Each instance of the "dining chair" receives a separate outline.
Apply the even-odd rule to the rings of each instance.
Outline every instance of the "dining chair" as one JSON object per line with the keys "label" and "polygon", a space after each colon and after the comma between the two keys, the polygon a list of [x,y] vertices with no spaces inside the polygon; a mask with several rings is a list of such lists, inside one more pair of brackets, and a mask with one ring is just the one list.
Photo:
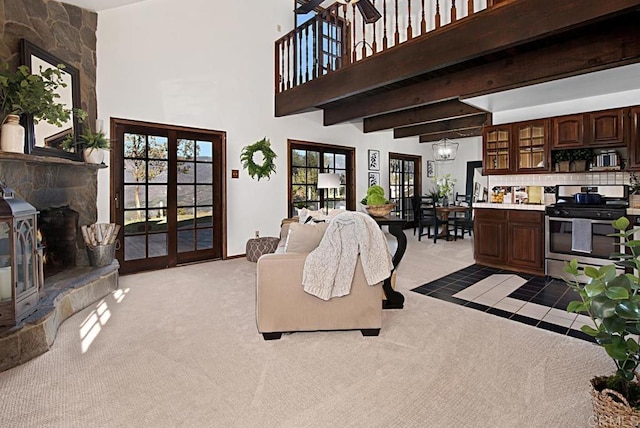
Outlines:
{"label": "dining chair", "polygon": [[[469,207],[469,210],[462,212],[460,216],[455,218],[454,222],[454,226],[455,232],[456,237],[460,236],[464,240],[465,231],[471,236],[472,236],[474,225],[473,220],[473,216],[472,199],[468,194],[463,196],[468,197],[468,201],[463,202]],[[458,236],[458,230],[462,233]]]}
{"label": "dining chair", "polygon": [[[436,218],[433,211],[435,204],[433,199],[429,197],[418,197],[416,220],[418,229],[418,240],[421,241],[421,237],[425,235],[429,238],[431,238],[431,228],[436,228]],[[423,233],[425,228],[427,229],[427,234]]]}

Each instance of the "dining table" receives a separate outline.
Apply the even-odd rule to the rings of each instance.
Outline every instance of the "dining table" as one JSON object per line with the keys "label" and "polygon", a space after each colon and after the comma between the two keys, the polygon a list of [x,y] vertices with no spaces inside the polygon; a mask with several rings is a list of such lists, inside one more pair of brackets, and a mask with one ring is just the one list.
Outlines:
{"label": "dining table", "polygon": [[[471,210],[471,207],[465,206],[450,205],[448,206],[436,206],[436,213],[441,221],[447,221],[451,213],[457,214],[458,213],[464,213]],[[449,240],[453,238],[449,232],[449,227],[447,226],[442,229],[439,233],[438,237],[442,239]]]}

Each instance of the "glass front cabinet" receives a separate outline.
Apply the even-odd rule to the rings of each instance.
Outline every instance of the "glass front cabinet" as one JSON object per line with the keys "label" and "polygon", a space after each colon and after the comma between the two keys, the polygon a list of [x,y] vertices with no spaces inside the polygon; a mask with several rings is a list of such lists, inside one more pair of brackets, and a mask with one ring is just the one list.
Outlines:
{"label": "glass front cabinet", "polygon": [[511,125],[488,126],[484,130],[483,170],[484,169],[483,175],[501,173],[508,173],[512,171],[511,142]]}
{"label": "glass front cabinet", "polygon": [[514,141],[516,152],[516,172],[550,171],[549,152],[549,143],[548,120],[539,120],[514,124],[512,125]]}

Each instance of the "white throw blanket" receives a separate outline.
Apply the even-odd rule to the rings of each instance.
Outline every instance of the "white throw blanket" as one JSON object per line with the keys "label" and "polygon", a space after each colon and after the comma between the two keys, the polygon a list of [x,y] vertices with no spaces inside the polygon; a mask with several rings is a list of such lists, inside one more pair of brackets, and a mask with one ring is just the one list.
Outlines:
{"label": "white throw blanket", "polygon": [[389,277],[393,268],[391,255],[384,234],[375,221],[367,214],[357,212],[347,211],[332,219],[318,247],[307,256],[304,267],[302,284],[306,292],[324,300],[349,294],[355,271],[358,253],[361,260],[365,277],[369,285],[374,285]]}

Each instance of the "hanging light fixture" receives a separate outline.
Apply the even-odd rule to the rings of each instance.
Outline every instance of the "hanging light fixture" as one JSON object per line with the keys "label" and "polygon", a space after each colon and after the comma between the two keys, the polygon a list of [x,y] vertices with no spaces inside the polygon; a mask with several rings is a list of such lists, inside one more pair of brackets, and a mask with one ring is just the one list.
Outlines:
{"label": "hanging light fixture", "polygon": [[354,4],[358,2],[360,0],[335,0],[339,3],[344,4]]}
{"label": "hanging light fixture", "polygon": [[451,141],[447,138],[445,138],[436,143],[432,144],[433,153],[435,161],[440,162],[446,162],[453,161],[456,156],[459,144]]}

